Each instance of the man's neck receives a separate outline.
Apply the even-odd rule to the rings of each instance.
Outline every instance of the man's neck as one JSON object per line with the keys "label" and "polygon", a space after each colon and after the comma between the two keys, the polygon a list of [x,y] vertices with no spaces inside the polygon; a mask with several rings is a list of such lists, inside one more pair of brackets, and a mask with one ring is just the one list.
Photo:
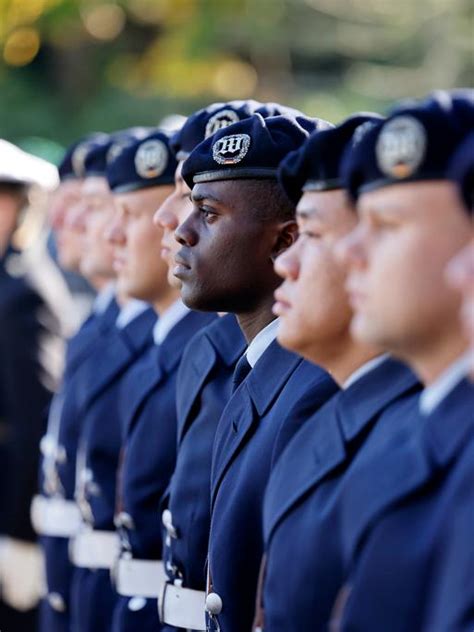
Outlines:
{"label": "man's neck", "polygon": [[324,347],[312,350],[311,357],[307,356],[307,359],[317,364],[326,370],[341,387],[355,371],[375,357],[381,355],[382,351],[377,348],[355,342],[348,332],[337,341],[333,341]]}
{"label": "man's neck", "polygon": [[250,343],[260,331],[276,318],[272,311],[272,307],[274,302],[273,294],[265,300],[262,301],[256,309],[250,312],[236,314],[240,327],[248,343]]}
{"label": "man's neck", "polygon": [[404,359],[413,369],[423,383],[428,386],[434,382],[458,359],[467,352],[468,348],[467,342],[460,331],[456,332],[453,331],[449,339],[444,341],[440,338],[427,348],[417,350],[412,354],[407,354]]}
{"label": "man's neck", "polygon": [[152,305],[153,308],[157,313],[159,315],[163,314],[168,308],[180,298],[180,290],[170,287],[168,291],[153,302]]}

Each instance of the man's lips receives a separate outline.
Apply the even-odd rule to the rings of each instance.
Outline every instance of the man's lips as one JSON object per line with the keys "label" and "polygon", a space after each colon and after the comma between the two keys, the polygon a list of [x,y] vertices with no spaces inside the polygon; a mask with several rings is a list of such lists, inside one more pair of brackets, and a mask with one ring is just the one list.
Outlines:
{"label": "man's lips", "polygon": [[273,305],[272,310],[275,315],[280,316],[290,309],[291,309],[292,305],[285,296],[281,289],[277,289],[274,294],[275,302]]}
{"label": "man's lips", "polygon": [[189,264],[179,251],[174,258],[175,265],[173,269],[173,275],[177,277],[177,278],[181,278],[189,273],[191,267]]}

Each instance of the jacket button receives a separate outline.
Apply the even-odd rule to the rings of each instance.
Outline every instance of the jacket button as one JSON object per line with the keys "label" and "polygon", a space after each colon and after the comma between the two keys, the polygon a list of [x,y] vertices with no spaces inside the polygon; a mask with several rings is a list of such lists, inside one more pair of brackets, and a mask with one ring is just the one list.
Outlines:
{"label": "jacket button", "polygon": [[53,592],[48,594],[47,599],[49,604],[54,611],[59,612],[66,612],[66,605],[64,600],[62,596],[57,592]]}
{"label": "jacket button", "polygon": [[223,605],[221,597],[217,593],[209,593],[206,597],[205,606],[206,610],[209,614],[214,616],[219,615],[222,610]]}
{"label": "jacket button", "polygon": [[168,534],[172,538],[177,538],[177,531],[172,522],[172,512],[168,509],[164,509],[162,516],[162,521],[165,528]]}

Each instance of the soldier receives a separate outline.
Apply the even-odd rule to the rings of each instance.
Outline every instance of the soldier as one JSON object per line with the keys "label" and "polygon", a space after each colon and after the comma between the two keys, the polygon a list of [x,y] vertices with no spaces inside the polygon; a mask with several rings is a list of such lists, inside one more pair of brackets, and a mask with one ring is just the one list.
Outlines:
{"label": "soldier", "polygon": [[[113,522],[115,505],[116,475],[121,442],[118,395],[122,378],[135,361],[152,343],[152,330],[157,316],[146,303],[119,296],[122,307],[104,346],[94,356],[94,361],[85,365],[76,389],[76,404],[80,417],[74,497],[81,514],[81,529],[71,541],[70,552],[74,567],[70,597],[70,625],[72,630],[104,630],[109,625],[116,597],[110,582],[109,572],[118,551],[118,543]],[[84,255],[81,259],[81,270],[85,276],[108,278],[114,278],[112,246],[104,234],[115,214],[115,203],[106,180],[107,158],[113,150],[114,136],[106,142],[97,141],[84,157],[84,182],[81,192],[81,206],[85,225],[84,244]]]}
{"label": "soldier", "polygon": [[[245,350],[246,343],[234,314],[227,314],[204,329],[192,339],[183,356],[178,376],[177,390],[178,422],[178,450],[176,467],[167,493],[162,503],[164,525],[167,532],[164,544],[164,556],[168,580],[160,601],[160,613],[163,623],[188,629],[205,629],[204,607],[206,583],[206,564],[210,519],[210,502],[209,495],[212,448],[216,427],[223,409],[231,395],[232,377],[236,362]],[[264,117],[279,113],[286,108],[275,104],[266,105],[253,101],[237,101],[221,104],[214,104],[191,115],[180,131],[171,140],[179,162],[175,177],[176,189],[157,211],[155,218],[164,229],[163,252],[170,267],[169,281],[179,288],[180,282],[172,273],[174,266],[174,255],[181,246],[174,238],[174,231],[192,210],[191,191],[181,176],[182,164],[197,144],[225,127],[258,111]]]}
{"label": "soldier", "polygon": [[157,598],[164,575],[161,559],[162,546],[159,516],[159,504],[174,469],[176,450],[176,377],[183,350],[191,337],[206,324],[215,319],[215,315],[193,312],[183,305],[178,289],[171,287],[167,280],[168,267],[159,255],[162,230],[152,222],[155,210],[172,191],[177,163],[169,147],[169,136],[159,129],[146,137],[125,147],[108,167],[107,176],[118,210],[109,235],[114,247],[114,263],[118,276],[118,291],[127,295],[150,303],[159,316],[153,331],[154,346],[128,370],[121,386],[120,413],[123,433],[115,515],[115,523],[120,539],[120,557],[112,573],[119,596],[114,609],[111,629],[115,631],[154,630],[159,628]]}
{"label": "soldier", "polygon": [[472,630],[474,623],[474,586],[472,582],[474,480],[474,387],[465,378],[467,370],[467,342],[458,319],[460,296],[445,283],[444,272],[448,260],[473,238],[472,217],[460,200],[453,182],[447,179],[450,159],[458,144],[474,126],[474,92],[456,93],[439,92],[420,102],[401,104],[383,124],[370,131],[349,156],[345,172],[348,187],[357,204],[360,224],[343,246],[345,255],[351,266],[348,287],[355,314],[351,329],[356,338],[388,348],[414,368],[424,384],[410,434],[374,458],[355,477],[341,508],[341,530],[344,550],[351,573],[335,607],[339,629],[348,630],[419,630]]}
{"label": "soldier", "polygon": [[[47,432],[41,442],[40,495],[35,498],[32,507],[32,518],[35,529],[42,537],[41,542],[45,556],[47,592],[42,604],[40,616],[40,629],[46,632],[64,632],[70,630],[70,606],[69,597],[72,569],[68,553],[69,540],[76,532],[80,524],[80,516],[74,497],[77,442],[81,419],[81,411],[78,405],[78,396],[81,388],[88,388],[84,381],[88,363],[94,364],[96,356],[103,352],[118,314],[119,308],[114,298],[113,271],[112,267],[107,268],[107,252],[103,250],[105,261],[91,271],[90,282],[99,292],[93,305],[91,314],[76,334],[68,341],[65,366],[61,386],[50,407]],[[58,239],[60,260],[72,268],[79,269],[80,265],[83,239],[84,216],[79,223],[77,213],[84,213],[78,206],[83,179],[83,163],[88,152],[95,152],[97,148],[96,144],[84,142],[74,144],[66,153],[60,167],[60,176],[66,185],[60,196],[72,202],[70,207],[61,209],[62,218],[56,220],[62,225],[66,221],[76,233],[64,240]]]}
{"label": "soldier", "polygon": [[[193,211],[175,232],[181,247],[175,258],[174,274],[181,280],[183,301],[193,308],[234,313],[249,344],[234,373],[233,394],[222,414],[215,438],[211,482],[211,516],[206,606],[209,630],[241,631],[251,628],[260,555],[262,551],[261,528],[261,501],[271,466],[286,438],[306,417],[309,407],[314,410],[332,394],[336,385],[326,373],[281,348],[275,340],[278,324],[271,311],[273,291],[280,284],[271,264],[275,257],[291,245],[295,238],[294,206],[279,187],[276,178],[278,162],[307,138],[307,133],[293,118],[282,116],[263,118],[260,113],[217,132],[197,146],[183,165],[182,175],[188,186],[192,187]],[[320,121],[318,126],[327,127],[327,123]]]}
{"label": "soldier", "polygon": [[[29,506],[35,492],[39,442],[44,430],[45,412],[58,378],[57,366],[54,360],[58,347],[62,350],[62,330],[59,306],[50,303],[36,283],[37,278],[43,276],[42,282],[51,282],[48,267],[33,271],[27,250],[21,251],[14,244],[15,233],[22,223],[22,217],[28,207],[30,191],[51,189],[57,184],[57,170],[49,163],[24,152],[8,142],[0,140],[0,420],[0,592],[0,628],[14,632],[35,629],[36,607],[43,589],[41,556],[29,517]],[[30,207],[29,212],[40,213],[39,208]]]}
{"label": "soldier", "polygon": [[298,153],[290,156],[280,167],[280,179],[288,194],[297,202],[299,237],[295,245],[276,260],[275,268],[285,281],[275,294],[274,312],[282,317],[278,339],[286,346],[328,370],[342,389],[326,405],[312,416],[288,446],[275,467],[268,485],[264,505],[265,557],[262,566],[262,590],[257,606],[256,629],[275,630],[327,630],[333,603],[344,577],[345,570],[339,543],[337,502],[356,465],[401,429],[393,422],[401,412],[408,409],[418,388],[416,377],[404,366],[383,354],[377,347],[353,341],[350,335],[351,311],[344,287],[346,271],[337,258],[337,243],[357,224],[357,215],[347,202],[340,175],[340,160],[351,143],[356,143],[366,130],[380,121],[379,116],[355,115],[334,129],[313,134]]}

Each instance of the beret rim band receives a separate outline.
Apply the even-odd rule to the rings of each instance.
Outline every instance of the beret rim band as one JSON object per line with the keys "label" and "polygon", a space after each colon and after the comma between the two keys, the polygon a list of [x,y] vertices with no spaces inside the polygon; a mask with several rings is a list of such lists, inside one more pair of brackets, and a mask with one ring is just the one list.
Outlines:
{"label": "beret rim band", "polygon": [[194,175],[192,179],[194,184],[205,182],[224,180],[245,179],[276,179],[278,171],[277,169],[256,168],[240,168],[235,169],[224,169],[212,171],[200,172]]}
{"label": "beret rim band", "polygon": [[317,191],[321,192],[326,191],[335,190],[343,188],[342,182],[340,178],[331,178],[333,179],[322,180],[318,180],[310,179],[306,181],[302,188],[302,192],[311,191]]}
{"label": "beret rim band", "polygon": [[399,184],[404,184],[427,181],[438,180],[449,180],[444,170],[438,172],[434,172],[422,174],[405,178],[380,178],[369,183],[356,188],[356,194],[357,196],[363,193],[369,192],[387,186]]}
{"label": "beret rim band", "polygon": [[113,193],[124,193],[136,191],[153,187],[166,186],[174,183],[174,178],[170,177],[160,181],[152,180],[144,182],[133,182],[125,184],[121,184],[112,186],[108,185]]}

